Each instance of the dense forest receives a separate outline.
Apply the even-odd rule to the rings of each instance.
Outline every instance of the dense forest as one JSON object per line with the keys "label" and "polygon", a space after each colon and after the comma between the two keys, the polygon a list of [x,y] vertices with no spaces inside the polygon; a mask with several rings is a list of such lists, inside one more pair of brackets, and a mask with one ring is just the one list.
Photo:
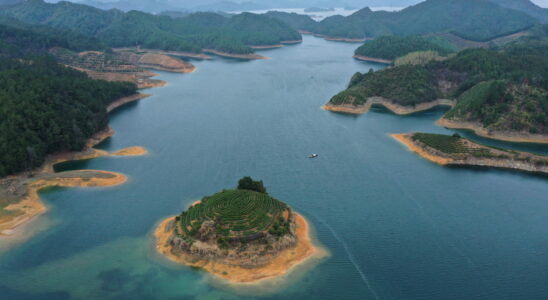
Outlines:
{"label": "dense forest", "polygon": [[529,28],[538,22],[535,18],[521,11],[505,8],[487,0],[428,0],[397,12],[376,11],[366,8],[360,10],[349,16],[345,17],[338,15],[326,18],[320,22],[309,23],[300,16],[284,13],[272,14],[272,16],[284,21],[295,28],[309,31],[318,34],[334,37],[354,38],[379,37],[385,35],[396,35],[403,36],[442,32],[450,32],[467,39],[479,41],[486,41],[501,36],[506,35]]}
{"label": "dense forest", "polygon": [[81,150],[87,138],[104,128],[108,121],[106,106],[111,102],[121,97],[135,93],[136,87],[131,83],[108,82],[89,79],[85,74],[59,65],[53,59],[46,57],[25,60],[0,57],[0,177],[36,167],[42,163],[46,155],[58,151]]}
{"label": "dense forest", "polygon": [[23,57],[31,55],[43,55],[48,53],[48,50],[54,47],[61,47],[75,51],[92,50],[102,50],[106,48],[102,43],[95,39],[80,35],[70,31],[66,31],[58,30],[45,26],[28,25],[13,19],[0,17],[0,55],[11,57]]}
{"label": "dense forest", "polygon": [[401,105],[410,106],[440,98],[457,99],[457,104],[445,117],[458,121],[478,122],[488,129],[497,130],[525,131],[544,134],[548,133],[548,39],[546,35],[547,25],[538,28],[539,34],[526,37],[496,49],[467,49],[450,58],[440,61],[432,61],[422,65],[403,65],[365,74],[357,73],[353,76],[347,89],[332,98],[329,103],[333,105],[348,104],[360,105],[365,103],[369,97],[381,96]]}
{"label": "dense forest", "polygon": [[456,48],[447,40],[441,37],[408,36],[407,37],[389,36],[384,36],[368,42],[356,49],[355,54],[358,55],[391,60],[404,56],[412,52],[423,51],[434,51],[441,55],[446,55],[456,50]]}
{"label": "dense forest", "polygon": [[66,2],[60,2],[55,4],[47,3],[42,0],[30,0],[25,2],[2,9],[0,15],[14,18],[26,23],[47,25],[57,29],[70,30],[90,38],[94,38],[111,47],[128,47],[139,46],[146,48],[180,51],[199,52],[203,49],[214,49],[220,51],[232,53],[249,53],[253,50],[248,46],[259,45],[273,45],[285,40],[299,40],[301,37],[299,33],[284,23],[268,16],[244,13],[230,17],[226,17],[216,13],[195,13],[184,17],[174,18],[164,15],[154,15],[137,11],[131,11],[126,13],[116,10],[105,11],[93,7]]}

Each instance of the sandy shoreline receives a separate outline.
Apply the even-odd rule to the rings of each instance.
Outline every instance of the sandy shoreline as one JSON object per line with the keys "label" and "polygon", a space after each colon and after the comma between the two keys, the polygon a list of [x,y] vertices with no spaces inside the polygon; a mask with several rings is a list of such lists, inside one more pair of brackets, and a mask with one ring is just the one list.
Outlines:
{"label": "sandy shoreline", "polygon": [[118,108],[128,103],[140,100],[148,97],[152,95],[148,94],[136,93],[136,94],[129,96],[121,98],[109,104],[106,109],[109,113]]}
{"label": "sandy shoreline", "polygon": [[489,132],[489,130],[485,129],[478,124],[463,122],[456,122],[446,119],[442,117],[435,123],[439,126],[454,129],[464,129],[473,131],[476,135],[487,138],[492,139],[506,141],[510,142],[527,143],[535,143],[548,144],[548,136],[542,135],[535,135],[527,133],[512,134],[506,133]]}
{"label": "sandy shoreline", "polygon": [[352,43],[362,43],[368,40],[367,38],[352,38],[334,37],[321,34],[312,33],[314,36],[322,38],[329,41],[334,41]]}
{"label": "sandy shoreline", "polygon": [[[48,155],[42,165],[36,169],[5,177],[0,179],[0,196],[12,202],[4,208],[4,214],[0,214],[0,237],[13,237],[18,227],[29,222],[48,210],[39,197],[39,191],[44,188],[56,186],[61,187],[92,187],[120,185],[127,181],[127,177],[119,173],[96,170],[78,170],[55,173],[54,165],[67,161],[91,159],[104,156],[137,156],[149,153],[145,148],[137,146],[125,148],[112,153],[92,148],[115,133],[111,128],[107,128],[95,134],[87,140],[85,149],[77,152],[61,152]],[[109,112],[123,105],[149,96],[144,94],[135,94],[115,101],[106,109]]]}
{"label": "sandy shoreline", "polygon": [[205,270],[208,272],[233,284],[258,284],[273,279],[281,277],[289,273],[298,266],[312,259],[319,259],[327,256],[327,252],[323,249],[314,245],[310,237],[310,228],[305,218],[298,214],[296,214],[298,244],[293,248],[284,250],[273,258],[267,265],[255,268],[245,268],[238,266],[224,264],[222,262],[203,260],[196,261],[184,256],[178,256],[171,253],[171,246],[168,242],[172,234],[172,230],[168,230],[172,221],[174,221],[175,217],[170,217],[162,221],[156,229],[154,233],[156,240],[156,250],[171,261],[193,267],[197,267]]}
{"label": "sandy shoreline", "polygon": [[394,61],[385,59],[365,56],[359,55],[354,55],[353,58],[363,61],[373,62],[378,63],[392,65]]}
{"label": "sandy shoreline", "polygon": [[345,104],[339,105],[332,105],[327,103],[320,108],[330,111],[351,114],[363,114],[369,112],[369,111],[373,105],[381,105],[397,115],[405,115],[419,112],[431,109],[438,106],[447,106],[451,107],[455,105],[455,101],[446,99],[439,99],[429,102],[420,103],[412,107],[404,106],[396,104],[387,99],[380,97],[369,97],[364,105]]}
{"label": "sandy shoreline", "polygon": [[203,52],[217,55],[223,57],[233,58],[250,60],[261,59],[269,59],[269,57],[259,55],[255,54],[237,54],[222,52],[217,50],[211,49],[203,49]]}
{"label": "sandy shoreline", "polygon": [[292,45],[302,43],[302,40],[288,40],[286,41],[281,41],[280,44],[268,45],[249,45],[250,48],[255,49],[272,49],[284,47],[286,45]]}
{"label": "sandy shoreline", "polygon": [[144,52],[160,54],[177,56],[186,57],[197,59],[208,60],[212,59],[212,57],[202,53],[198,53],[179,51],[171,51],[155,49],[135,48],[128,47],[124,48],[114,48],[113,50],[117,52],[131,51],[134,52]]}
{"label": "sandy shoreline", "polygon": [[466,139],[463,141],[470,147],[481,149],[489,149],[489,156],[481,156],[477,157],[470,154],[456,154],[450,155],[428,147],[416,143],[412,138],[412,134],[391,134],[392,137],[402,143],[410,150],[416,153],[420,156],[439,165],[468,166],[501,168],[513,170],[539,173],[548,174],[548,157],[537,155],[531,153],[515,151],[511,153],[502,151],[498,149],[478,144]]}
{"label": "sandy shoreline", "polygon": [[406,146],[410,150],[416,153],[422,157],[426,159],[441,165],[446,165],[452,161],[447,158],[442,157],[433,155],[415,144],[411,139],[409,134],[391,134],[390,136],[397,140]]}

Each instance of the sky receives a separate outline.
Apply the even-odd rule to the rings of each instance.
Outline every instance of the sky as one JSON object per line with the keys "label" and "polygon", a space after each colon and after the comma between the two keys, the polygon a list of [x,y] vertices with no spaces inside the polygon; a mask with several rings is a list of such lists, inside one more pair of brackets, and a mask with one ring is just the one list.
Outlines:
{"label": "sky", "polygon": [[[363,2],[375,2],[375,5],[378,1],[378,6],[400,6],[399,2],[405,2],[405,0],[373,0],[365,1]],[[541,7],[548,8],[548,0],[530,0]],[[219,0],[217,1],[207,0],[206,3],[217,2],[226,1],[241,2],[250,1],[248,0]],[[99,2],[115,2],[119,0],[93,0]],[[187,0],[169,0],[172,2],[176,3],[178,2],[183,3]],[[75,2],[83,2],[83,0],[68,0]],[[57,2],[60,0],[45,0],[51,2]],[[412,1],[406,0],[409,2],[419,2],[419,0]],[[299,3],[299,0],[294,1]],[[199,3],[201,1],[194,1]],[[354,0],[350,2],[355,2]],[[153,1],[155,0],[150,0]]]}

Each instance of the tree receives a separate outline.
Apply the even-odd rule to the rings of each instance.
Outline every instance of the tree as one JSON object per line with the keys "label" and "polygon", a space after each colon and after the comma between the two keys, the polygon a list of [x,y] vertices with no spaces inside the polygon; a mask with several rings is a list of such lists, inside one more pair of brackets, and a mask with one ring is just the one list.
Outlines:
{"label": "tree", "polygon": [[245,176],[239,180],[237,189],[244,190],[250,190],[262,193],[267,194],[266,188],[265,188],[262,180],[260,181],[255,181],[249,176]]}

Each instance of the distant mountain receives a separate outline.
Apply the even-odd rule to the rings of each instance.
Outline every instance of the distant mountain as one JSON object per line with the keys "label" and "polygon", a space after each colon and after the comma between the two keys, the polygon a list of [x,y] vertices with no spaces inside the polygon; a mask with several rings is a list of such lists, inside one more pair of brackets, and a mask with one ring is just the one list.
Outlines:
{"label": "distant mountain", "polygon": [[[505,35],[527,29],[538,23],[536,19],[523,12],[502,7],[487,0],[428,0],[396,12],[374,11],[366,7],[347,17],[339,16],[331,16],[305,30],[332,37],[349,38],[355,38],[378,37],[384,35],[413,35],[440,32],[450,32],[467,39],[481,41],[489,40],[499,36]],[[287,14],[282,17],[278,13],[277,18],[284,21],[293,26],[304,22],[301,18],[294,15]]]}
{"label": "distant mountain", "polygon": [[0,0],[0,6],[5,5],[10,5],[19,3],[25,0]]}
{"label": "distant mountain", "polygon": [[0,10],[0,15],[14,18],[27,23],[45,25],[64,30],[70,30],[86,36],[96,38],[111,47],[131,47],[140,46],[144,48],[180,51],[199,52],[204,49],[212,49],[224,52],[244,54],[253,52],[249,46],[260,45],[273,45],[285,40],[297,40],[301,38],[300,34],[284,23],[264,15],[256,15],[245,13],[228,18],[215,13],[197,13],[181,18],[173,18],[166,16],[154,15],[138,11],[132,11],[125,13],[119,10],[103,10],[89,6],[67,2],[60,2],[56,4],[45,3],[41,0],[28,0],[28,1]]}
{"label": "distant mountain", "polygon": [[543,23],[548,23],[548,9],[540,7],[529,0],[488,0],[497,4],[502,7],[509,8],[527,13],[529,15],[536,18],[538,20]]}

